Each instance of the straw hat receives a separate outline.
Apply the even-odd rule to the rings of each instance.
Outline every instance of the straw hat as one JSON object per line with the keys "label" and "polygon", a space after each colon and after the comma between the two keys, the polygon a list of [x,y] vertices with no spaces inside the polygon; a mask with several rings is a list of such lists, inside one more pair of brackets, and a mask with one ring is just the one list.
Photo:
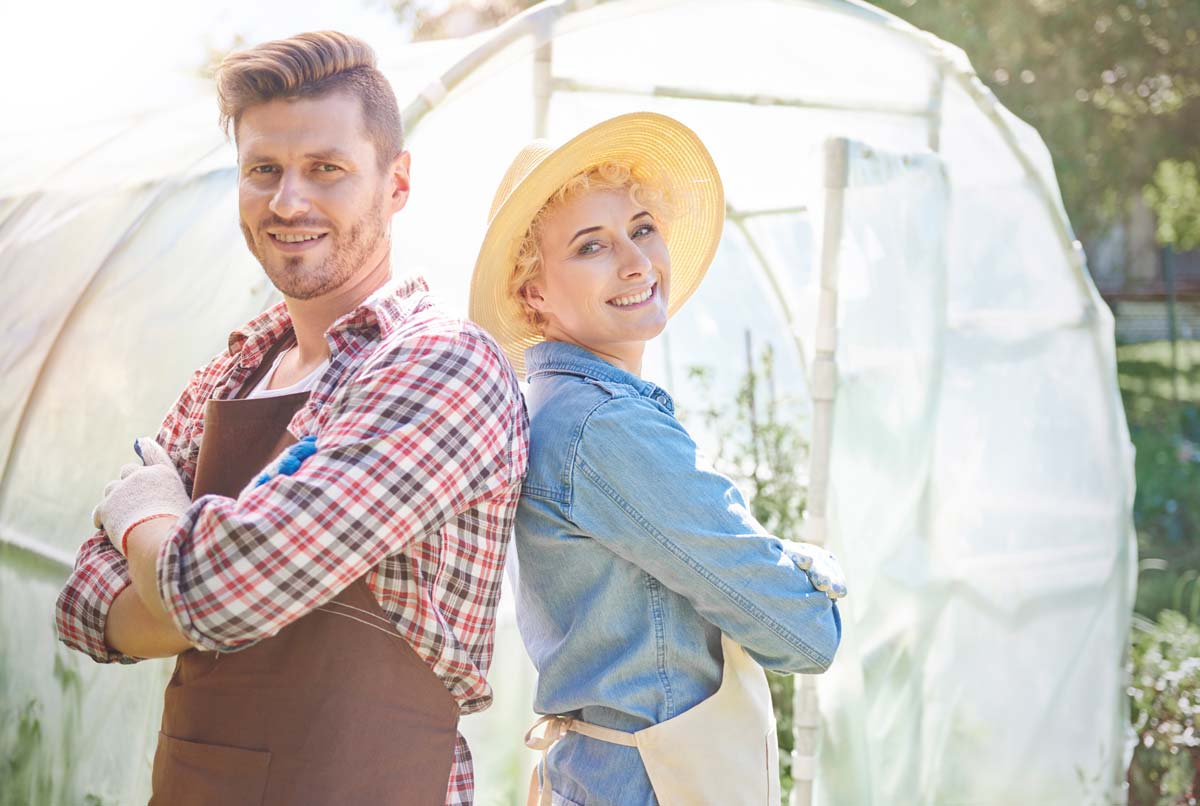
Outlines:
{"label": "straw hat", "polygon": [[667,316],[673,315],[697,288],[716,251],[724,222],[724,198],[720,177],[710,155],[695,133],[674,119],[656,113],[634,113],[615,117],[592,127],[558,148],[541,139],[521,149],[506,173],[492,203],[488,227],[474,270],[470,288],[469,317],[496,337],[521,378],[525,377],[524,351],[544,338],[526,322],[521,304],[510,295],[508,285],[515,269],[518,246],[534,217],[555,192],[577,174],[608,161],[647,166],[666,180],[679,213],[666,229],[665,240],[671,259],[671,280]]}

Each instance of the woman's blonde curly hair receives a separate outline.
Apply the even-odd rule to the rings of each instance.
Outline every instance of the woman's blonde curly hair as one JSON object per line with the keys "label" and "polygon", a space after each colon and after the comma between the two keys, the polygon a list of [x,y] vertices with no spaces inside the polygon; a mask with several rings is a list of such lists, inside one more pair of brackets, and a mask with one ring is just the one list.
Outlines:
{"label": "woman's blonde curly hair", "polygon": [[672,221],[678,213],[677,193],[661,178],[645,167],[618,161],[607,161],[584,170],[571,178],[551,196],[534,217],[520,241],[508,287],[509,295],[518,302],[526,322],[537,332],[542,332],[545,322],[543,315],[532,307],[526,299],[526,289],[541,273],[543,262],[541,247],[542,226],[547,215],[562,205],[593,191],[604,190],[627,190],[632,200],[650,213],[665,238]]}

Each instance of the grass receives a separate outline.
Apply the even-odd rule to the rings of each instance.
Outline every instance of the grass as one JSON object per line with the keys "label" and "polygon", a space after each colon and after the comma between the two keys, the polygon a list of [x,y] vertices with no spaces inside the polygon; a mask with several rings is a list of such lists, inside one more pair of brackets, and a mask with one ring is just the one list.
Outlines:
{"label": "grass", "polygon": [[1135,612],[1154,619],[1162,609],[1181,610],[1194,621],[1200,621],[1200,539],[1196,538],[1200,519],[1200,341],[1180,341],[1176,350],[1177,371],[1172,370],[1171,346],[1167,341],[1118,346],[1118,379],[1137,456],[1135,470],[1138,488],[1134,509],[1141,565]]}

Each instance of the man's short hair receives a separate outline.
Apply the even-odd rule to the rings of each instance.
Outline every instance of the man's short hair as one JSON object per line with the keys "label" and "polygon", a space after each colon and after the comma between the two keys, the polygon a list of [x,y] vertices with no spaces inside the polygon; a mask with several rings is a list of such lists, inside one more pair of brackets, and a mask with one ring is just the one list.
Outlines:
{"label": "man's short hair", "polygon": [[242,114],[248,108],[277,99],[314,98],[340,91],[360,98],[366,131],[376,147],[379,166],[385,168],[403,149],[402,123],[395,95],[388,81],[377,68],[374,50],[361,39],[334,31],[304,33],[285,39],[273,41],[229,54],[215,72],[221,125],[228,136],[232,125],[234,137]]}

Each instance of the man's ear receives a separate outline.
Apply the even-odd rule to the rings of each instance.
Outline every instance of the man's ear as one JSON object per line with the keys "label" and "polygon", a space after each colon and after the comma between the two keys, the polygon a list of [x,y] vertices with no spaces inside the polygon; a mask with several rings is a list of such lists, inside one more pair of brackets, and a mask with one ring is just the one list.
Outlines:
{"label": "man's ear", "polygon": [[389,166],[389,179],[391,183],[391,194],[390,194],[392,213],[398,212],[405,206],[410,192],[410,165],[411,157],[409,151],[401,151]]}

